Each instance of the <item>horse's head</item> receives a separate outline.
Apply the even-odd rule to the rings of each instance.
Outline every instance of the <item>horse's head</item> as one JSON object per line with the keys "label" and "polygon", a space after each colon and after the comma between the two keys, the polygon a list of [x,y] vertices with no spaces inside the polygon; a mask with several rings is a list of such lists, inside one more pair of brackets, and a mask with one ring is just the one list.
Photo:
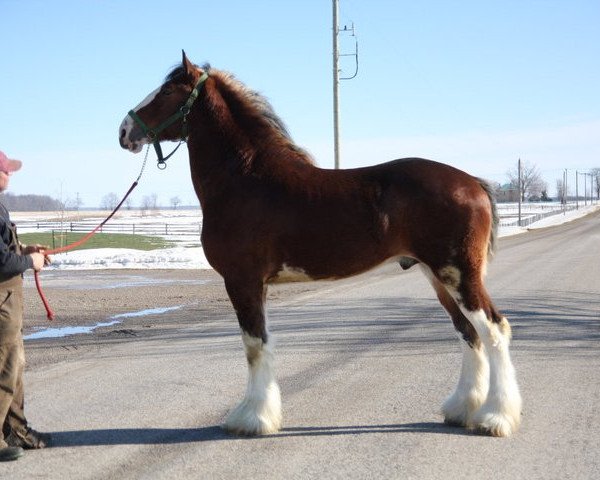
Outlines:
{"label": "horse's head", "polygon": [[[207,74],[191,63],[183,51],[182,65],[173,70],[162,85],[151,93],[136,107],[128,113],[119,128],[119,139],[121,147],[135,153],[141,151],[143,145],[153,143],[158,153],[160,148],[159,142],[165,140],[178,141],[187,138],[186,118],[195,100],[202,85],[207,78]],[[159,155],[159,162],[162,155],[162,151]]]}

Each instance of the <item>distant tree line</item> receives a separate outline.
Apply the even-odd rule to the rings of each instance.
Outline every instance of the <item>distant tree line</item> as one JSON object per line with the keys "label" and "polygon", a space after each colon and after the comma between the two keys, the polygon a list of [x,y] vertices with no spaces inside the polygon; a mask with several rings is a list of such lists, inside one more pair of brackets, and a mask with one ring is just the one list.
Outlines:
{"label": "distant tree line", "polygon": [[[0,193],[0,202],[10,211],[49,211],[58,212],[78,210],[83,204],[78,195],[76,200],[69,199],[65,201],[58,200],[46,195],[38,195],[30,194],[16,195],[9,192]],[[159,209],[158,198],[157,194],[152,194],[143,197],[139,207],[142,212]],[[120,198],[114,193],[108,193],[101,199],[100,208],[104,210],[113,210],[120,203]],[[176,210],[181,203],[179,196],[175,196],[170,199],[171,208]],[[130,197],[124,203],[124,207],[128,210],[133,209],[133,203]]]}
{"label": "distant tree line", "polygon": [[60,201],[45,195],[35,195],[33,194],[17,195],[8,192],[0,194],[0,202],[10,211],[61,211],[65,206]]}
{"label": "distant tree line", "polygon": [[[518,202],[520,193],[522,201],[552,201],[548,194],[548,185],[543,179],[537,166],[524,161],[521,165],[521,170],[516,166],[507,172],[508,182],[502,185],[496,182],[491,182],[495,190],[497,200],[501,202]],[[596,198],[600,198],[600,168],[594,168],[587,172],[580,172],[570,169],[571,177],[576,174],[577,178],[572,180],[572,184],[565,185],[564,178],[556,180],[556,200],[564,201],[575,193],[580,197],[591,196],[595,193]],[[577,183],[579,183],[579,190],[575,192]]]}
{"label": "distant tree line", "polygon": [[[156,210],[160,208],[158,201],[158,195],[155,193],[144,196],[139,205],[139,209],[144,213],[150,210]],[[120,203],[120,199],[113,191],[103,196],[99,207],[103,210],[112,210]],[[181,203],[181,200],[178,196],[170,197],[170,204],[172,209],[176,210]],[[131,210],[133,203],[131,198],[127,198],[124,205],[127,210]]]}

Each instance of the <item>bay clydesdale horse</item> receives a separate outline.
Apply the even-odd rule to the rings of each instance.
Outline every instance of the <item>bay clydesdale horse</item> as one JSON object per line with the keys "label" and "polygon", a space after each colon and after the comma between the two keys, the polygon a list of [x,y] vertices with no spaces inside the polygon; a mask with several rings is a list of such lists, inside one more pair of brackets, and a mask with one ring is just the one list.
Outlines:
{"label": "bay clydesdale horse", "polygon": [[242,402],[228,414],[223,427],[237,434],[251,435],[277,432],[281,425],[281,394],[273,371],[273,352],[264,314],[267,285],[276,282],[343,278],[361,273],[389,261],[398,261],[404,269],[419,263],[460,335],[463,355],[458,385],[442,406],[445,422],[500,436],[508,436],[519,428],[521,412],[521,399],[509,353],[511,333],[508,321],[496,310],[483,284],[487,261],[493,251],[497,221],[495,206],[488,184],[450,166],[418,158],[403,159],[365,168],[334,170],[317,168],[309,155],[293,143],[282,122],[265,99],[229,74],[206,66],[200,68],[189,61],[184,53],[181,65],[175,68],[161,85],[126,116],[119,129],[120,146],[137,154],[146,143],[155,145],[160,162],[164,162],[159,142],[187,140],[192,181],[203,211],[202,246],[212,267],[222,276],[239,321],[249,369],[248,387]]}

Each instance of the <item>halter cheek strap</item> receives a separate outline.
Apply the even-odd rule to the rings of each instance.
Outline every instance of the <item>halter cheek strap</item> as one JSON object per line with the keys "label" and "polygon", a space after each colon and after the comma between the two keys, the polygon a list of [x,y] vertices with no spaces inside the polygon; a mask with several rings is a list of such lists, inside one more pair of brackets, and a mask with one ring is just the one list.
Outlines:
{"label": "halter cheek strap", "polygon": [[[202,86],[208,78],[208,75],[205,71],[200,77],[187,100],[178,110],[155,128],[148,127],[137,114],[135,111],[131,110],[127,113],[142,130],[145,136],[150,140],[153,145],[157,155],[157,164],[160,169],[166,168],[166,162],[177,150],[180,146],[182,142],[186,141],[188,135],[187,126],[187,117],[190,112],[193,105],[198,96]],[[166,129],[180,119],[182,120],[182,133],[180,142],[170,154],[164,157],[161,149],[159,135]]]}

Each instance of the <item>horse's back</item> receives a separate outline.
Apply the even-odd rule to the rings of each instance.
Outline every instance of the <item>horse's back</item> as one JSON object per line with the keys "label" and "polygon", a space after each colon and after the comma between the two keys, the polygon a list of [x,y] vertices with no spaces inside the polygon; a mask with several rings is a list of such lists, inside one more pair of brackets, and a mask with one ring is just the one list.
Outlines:
{"label": "horse's back", "polygon": [[380,218],[384,219],[390,242],[395,245],[395,239],[402,239],[403,252],[409,251],[416,258],[423,260],[430,257],[433,263],[443,263],[453,252],[463,250],[465,241],[476,241],[486,249],[491,248],[495,234],[495,206],[490,189],[485,182],[449,165],[420,158],[404,158],[371,167],[355,170],[353,174],[362,178],[364,182],[376,185],[377,196],[376,202]]}
{"label": "horse's back", "polygon": [[494,206],[490,187],[482,180],[452,166],[430,160],[419,158],[404,158],[373,166],[347,170],[347,174],[358,179],[361,187],[376,191],[378,204],[389,213],[396,211],[404,215],[420,213],[424,215],[439,216],[443,212],[463,216],[482,211],[492,213]]}
{"label": "horse's back", "polygon": [[399,159],[369,167],[355,170],[366,177],[375,178],[383,184],[394,185],[398,187],[413,188],[423,192],[436,191],[443,194],[457,188],[473,188],[476,192],[481,188],[479,179],[461,170],[447,164],[421,158],[412,157]]}

